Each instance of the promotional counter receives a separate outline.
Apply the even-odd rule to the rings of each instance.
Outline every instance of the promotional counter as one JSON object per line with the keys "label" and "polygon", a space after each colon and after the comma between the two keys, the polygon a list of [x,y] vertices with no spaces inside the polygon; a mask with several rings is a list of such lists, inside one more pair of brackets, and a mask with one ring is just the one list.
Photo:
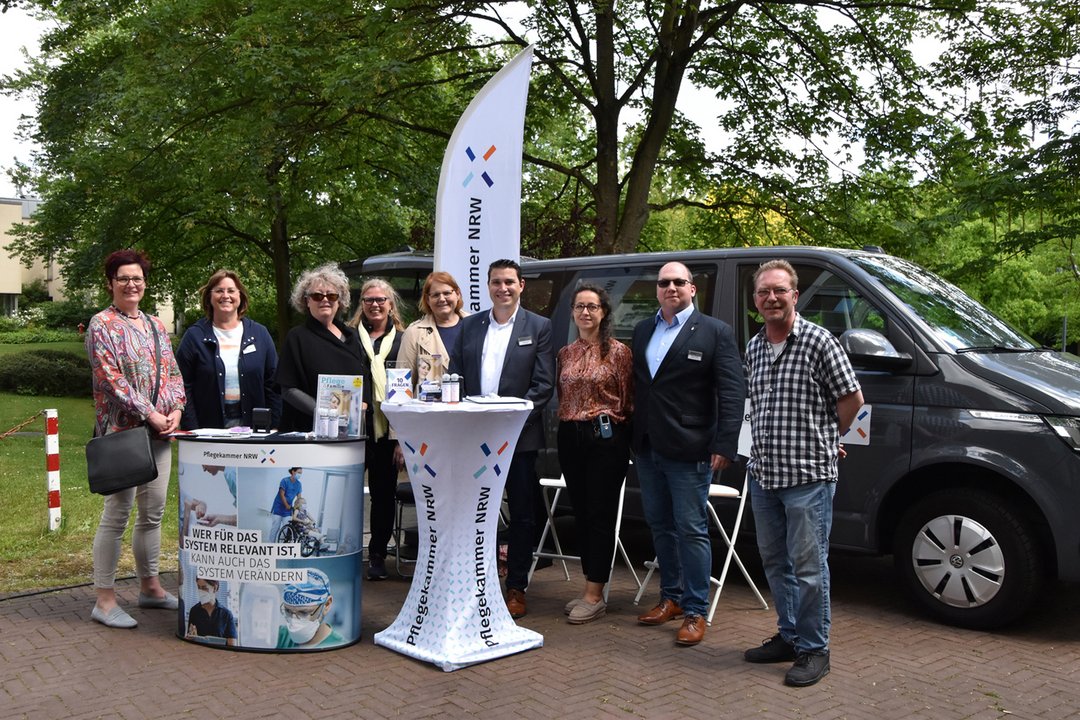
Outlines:
{"label": "promotional counter", "polygon": [[179,590],[178,636],[192,642],[235,649],[285,652],[322,650],[351,645],[361,638],[361,594],[364,493],[365,440],[309,440],[272,434],[238,438],[179,436]]}
{"label": "promotional counter", "polygon": [[497,526],[505,479],[519,434],[533,406],[529,401],[482,404],[465,401],[453,404],[413,402],[382,405],[399,440],[414,493],[418,521],[419,549],[411,589],[394,624],[373,636],[376,644],[436,665],[447,671],[542,646],[543,636],[513,623],[500,590],[497,563]]}

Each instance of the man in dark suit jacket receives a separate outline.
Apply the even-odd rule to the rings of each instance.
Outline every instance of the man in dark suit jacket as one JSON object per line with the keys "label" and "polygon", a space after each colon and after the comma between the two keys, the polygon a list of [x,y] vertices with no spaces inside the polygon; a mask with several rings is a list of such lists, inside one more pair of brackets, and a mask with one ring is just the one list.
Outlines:
{"label": "man in dark suit jacket", "polygon": [[536,482],[535,465],[538,452],[545,444],[542,417],[543,407],[551,400],[554,384],[554,360],[551,325],[549,320],[520,307],[520,297],[524,284],[518,264],[511,260],[497,260],[490,265],[488,273],[488,289],[493,304],[491,310],[466,317],[451,353],[451,366],[463,375],[464,392],[471,395],[494,394],[531,400],[534,407],[521,432],[507,476],[506,487],[510,518],[506,581],[508,610],[513,618],[526,615],[525,594],[532,557],[535,518],[534,497]]}
{"label": "man in dark suit jacket", "polygon": [[697,312],[692,303],[697,291],[688,267],[680,263],[668,263],[661,268],[657,279],[658,314],[636,325],[632,343],[635,387],[635,411],[633,421],[633,442],[645,516],[653,536],[661,580],[661,602],[638,619],[641,624],[658,625],[686,616],[675,638],[679,645],[696,645],[704,636],[712,561],[706,507],[711,477],[734,463],[744,407],[745,384],[741,362],[730,325]]}

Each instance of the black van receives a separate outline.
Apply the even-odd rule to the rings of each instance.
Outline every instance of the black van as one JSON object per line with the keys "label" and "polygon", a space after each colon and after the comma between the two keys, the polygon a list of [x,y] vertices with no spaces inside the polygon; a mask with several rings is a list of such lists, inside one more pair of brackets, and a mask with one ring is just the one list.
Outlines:
{"label": "black van", "polygon": [[[1020,616],[1039,598],[1046,579],[1080,581],[1080,358],[1037,346],[956,287],[912,263],[871,249],[861,251],[804,247],[772,247],[620,255],[554,260],[523,260],[523,305],[552,319],[556,350],[576,337],[569,306],[572,291],[580,282],[600,283],[612,295],[615,337],[629,343],[634,325],[657,312],[655,277],[662,264],[678,259],[694,273],[699,309],[731,324],[743,349],[762,324],[752,301],[752,273],[763,260],[785,258],[794,265],[800,277],[799,313],[837,335],[856,369],[870,410],[869,445],[847,445],[834,504],[833,549],[894,555],[897,572],[918,603],[940,620],[969,627],[996,628]],[[401,253],[372,257],[346,272],[388,278],[412,307],[433,260],[429,254]],[[744,462],[726,472],[743,474]]]}

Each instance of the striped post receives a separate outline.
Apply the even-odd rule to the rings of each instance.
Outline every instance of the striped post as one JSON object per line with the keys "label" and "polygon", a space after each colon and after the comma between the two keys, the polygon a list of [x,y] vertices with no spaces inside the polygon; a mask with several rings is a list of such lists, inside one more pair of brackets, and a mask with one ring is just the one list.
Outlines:
{"label": "striped post", "polygon": [[59,461],[58,418],[56,409],[45,409],[46,423],[45,445],[46,455],[47,485],[49,530],[54,531],[60,528],[61,520],[61,503]]}

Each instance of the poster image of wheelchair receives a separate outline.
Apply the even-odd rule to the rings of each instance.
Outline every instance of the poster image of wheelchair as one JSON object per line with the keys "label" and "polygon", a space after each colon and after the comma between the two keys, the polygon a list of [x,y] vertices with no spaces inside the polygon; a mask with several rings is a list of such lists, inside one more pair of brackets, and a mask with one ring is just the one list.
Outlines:
{"label": "poster image of wheelchair", "polygon": [[316,558],[357,553],[362,550],[364,498],[363,493],[363,462],[351,465],[328,467],[306,466],[294,475],[300,486],[299,491],[289,498],[292,510],[283,515],[274,513],[275,499],[284,485],[291,488],[289,468],[277,467],[238,467],[237,498],[237,528],[260,531],[262,542],[299,544],[301,558]]}
{"label": "poster image of wheelchair", "polygon": [[239,616],[239,645],[246,649],[285,650],[321,650],[353,643],[360,639],[360,614],[361,594],[359,560],[358,554],[323,558],[313,561],[309,559],[280,560],[277,568],[298,570],[295,581],[284,584],[244,583],[240,585]]}

